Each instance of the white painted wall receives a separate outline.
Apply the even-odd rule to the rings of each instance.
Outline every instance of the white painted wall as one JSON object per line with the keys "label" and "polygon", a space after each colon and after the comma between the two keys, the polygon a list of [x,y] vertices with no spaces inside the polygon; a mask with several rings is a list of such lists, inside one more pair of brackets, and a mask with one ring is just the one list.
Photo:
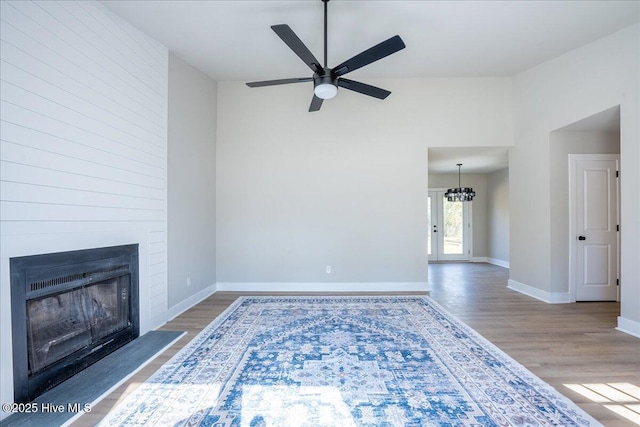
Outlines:
{"label": "white painted wall", "polygon": [[618,324],[620,329],[640,335],[640,293],[638,267],[640,255],[640,179],[639,100],[639,78],[640,26],[636,24],[517,75],[513,79],[513,96],[515,146],[510,152],[510,204],[511,216],[510,245],[511,249],[510,270],[512,285],[522,286],[553,299],[551,259],[551,186],[556,184],[551,181],[550,140],[552,131],[620,104],[621,124],[620,138],[622,203],[621,314]]}
{"label": "white painted wall", "polygon": [[558,293],[564,293],[569,292],[569,249],[570,245],[569,224],[569,169],[568,154],[620,154],[620,134],[616,132],[593,132],[557,131],[550,134],[550,166],[551,182],[557,184],[551,186],[551,249],[550,253],[551,271],[551,292]]}
{"label": "white painted wall", "polygon": [[217,86],[211,79],[174,55],[169,55],[168,157],[168,296],[169,314],[170,318],[189,308],[214,291],[216,279],[215,256],[215,145],[216,130]]}
{"label": "white painted wall", "polygon": [[[625,307],[623,314],[618,320],[620,327],[627,331],[635,330],[637,336],[640,336],[640,328],[637,327],[640,320],[640,284],[638,283],[640,276],[640,262],[635,262],[635,273],[628,263],[633,263],[633,257],[634,253],[629,257],[625,257],[625,273],[629,278],[637,277],[635,288],[631,283],[629,290],[625,289],[622,292],[625,298],[629,298],[629,302],[625,303]],[[640,164],[640,142],[637,141],[634,161],[634,150],[627,147],[630,142],[625,142],[625,158],[624,166],[636,164],[636,181],[634,182],[631,176],[630,182],[622,187],[625,191],[639,188],[640,173],[637,169]],[[631,222],[631,234],[635,229],[636,237],[640,240],[640,197],[639,195],[634,204],[631,205],[631,209],[635,208],[635,211],[625,215],[625,224],[633,221],[635,212],[635,226]],[[638,83],[636,89],[636,95],[635,99],[636,109],[636,120],[640,114],[640,83]],[[640,41],[636,45],[636,58],[640,61]],[[635,256],[640,255],[640,242],[635,247]],[[633,111],[629,114],[625,114],[626,120],[633,119]],[[640,140],[640,130],[636,130],[637,140]],[[640,33],[640,25],[636,30]],[[625,207],[629,206],[629,203],[624,203]],[[639,63],[637,71],[640,71],[640,65]],[[624,245],[625,251],[628,246]],[[632,91],[630,96],[634,97]],[[631,308],[626,308],[627,304]],[[628,134],[625,138],[629,138]]]}
{"label": "white painted wall", "polygon": [[[369,82],[394,92],[387,100],[382,101],[343,90],[317,113],[307,113],[312,91],[310,85],[304,84],[252,89],[235,82],[218,83],[219,106],[216,163],[216,262],[218,283],[229,290],[267,283],[272,291],[283,285],[300,290],[328,289],[317,283],[338,283],[345,290],[355,283],[384,282],[391,290],[418,284],[424,287],[427,281],[426,239],[427,235],[426,195],[428,190],[427,150],[429,146],[506,146],[512,142],[511,113],[511,83],[509,78],[480,78],[476,79],[430,79],[384,80]],[[325,265],[332,265],[332,274],[325,274]]]}
{"label": "white painted wall", "polygon": [[[487,179],[487,174],[462,174],[460,182],[463,187],[472,187],[477,194],[472,203],[472,252],[471,254],[472,258],[486,258],[488,255],[488,231],[487,202],[488,198]],[[429,186],[431,189],[438,188],[449,188],[458,187],[458,174],[429,174]]]}
{"label": "white painted wall", "polygon": [[509,194],[509,169],[503,169],[487,175],[487,224],[488,246],[488,257],[490,262],[501,266],[508,267],[510,259],[509,236],[510,213]]}
{"label": "white painted wall", "polygon": [[0,402],[13,402],[13,382],[9,266],[9,257],[135,243],[140,243],[140,308],[141,334],[165,322],[167,310],[166,255],[166,168],[167,50],[106,10],[101,4],[90,2],[3,2],[0,10],[2,18],[0,55],[2,80],[0,90],[1,109],[0,248]]}

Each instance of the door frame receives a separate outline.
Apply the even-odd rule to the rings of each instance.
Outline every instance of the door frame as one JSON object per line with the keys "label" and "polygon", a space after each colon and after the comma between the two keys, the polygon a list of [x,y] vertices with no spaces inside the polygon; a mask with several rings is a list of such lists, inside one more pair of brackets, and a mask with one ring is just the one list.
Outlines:
{"label": "door frame", "polygon": [[[439,248],[442,232],[440,225],[439,223],[438,225],[440,235],[434,237],[433,227],[429,227],[429,233],[431,233],[431,237],[432,245],[435,240],[436,250],[430,255],[428,255],[428,262],[441,262],[439,261],[464,262],[471,261],[472,259],[473,238],[472,203],[464,202],[458,202],[463,204],[463,220],[466,220],[466,224],[463,225],[463,249],[466,253],[462,255],[445,255],[443,256],[438,254],[437,249]],[[429,188],[428,193],[443,194],[448,190],[445,188]],[[438,212],[438,218],[440,218],[440,222],[442,222],[441,213],[443,212]],[[441,202],[436,202],[436,208],[441,205]],[[435,198],[440,198],[437,194]]]}
{"label": "door frame", "polygon": [[[577,302],[577,286],[576,279],[577,257],[576,223],[577,195],[577,181],[575,175],[578,161],[585,160],[618,160],[618,171],[620,167],[620,154],[568,154],[569,172],[568,176],[569,182],[569,285],[569,296],[572,302]],[[616,215],[617,223],[622,228],[620,210],[620,181],[616,178]],[[620,278],[620,262],[621,256],[620,233],[618,231],[616,244],[617,248],[617,277]],[[617,287],[617,301],[620,302],[620,286]]]}

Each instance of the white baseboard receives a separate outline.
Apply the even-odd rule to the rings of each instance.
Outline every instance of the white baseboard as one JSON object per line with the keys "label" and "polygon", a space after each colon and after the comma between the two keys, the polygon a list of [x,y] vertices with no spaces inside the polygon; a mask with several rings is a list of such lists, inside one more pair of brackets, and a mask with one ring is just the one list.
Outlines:
{"label": "white baseboard", "polygon": [[618,318],[618,325],[616,329],[622,332],[624,332],[633,336],[640,338],[640,322],[639,322],[619,316]]}
{"label": "white baseboard", "polygon": [[511,289],[544,302],[553,304],[560,303],[573,303],[571,295],[567,292],[556,292],[554,293],[542,290],[511,279],[509,279],[507,288]]}
{"label": "white baseboard", "polygon": [[575,303],[575,299],[574,301],[572,294],[568,292],[554,292],[549,294],[551,297],[549,303],[556,304]]}
{"label": "white baseboard", "polygon": [[429,292],[429,282],[345,282],[339,283],[327,282],[236,282],[218,282],[216,287],[218,291],[268,292]]}
{"label": "white baseboard", "polygon": [[510,268],[510,264],[509,261],[506,261],[494,258],[489,257],[487,261],[488,263],[502,267],[507,268],[507,269]]}
{"label": "white baseboard", "polygon": [[213,284],[186,299],[174,306],[169,308],[167,313],[168,321],[172,320],[176,317],[197,304],[210,296],[217,291],[216,284]]}
{"label": "white baseboard", "polygon": [[494,258],[488,257],[471,257],[469,262],[478,263],[488,263],[502,267],[507,268],[509,268],[509,262]]}

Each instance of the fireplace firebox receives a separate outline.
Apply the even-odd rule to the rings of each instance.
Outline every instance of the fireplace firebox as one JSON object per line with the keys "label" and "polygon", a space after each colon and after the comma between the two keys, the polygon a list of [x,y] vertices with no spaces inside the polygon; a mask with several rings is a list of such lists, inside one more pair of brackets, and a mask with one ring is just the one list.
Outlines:
{"label": "fireplace firebox", "polygon": [[138,244],[10,258],[14,381],[14,401],[19,402],[28,402],[139,336],[138,255]]}

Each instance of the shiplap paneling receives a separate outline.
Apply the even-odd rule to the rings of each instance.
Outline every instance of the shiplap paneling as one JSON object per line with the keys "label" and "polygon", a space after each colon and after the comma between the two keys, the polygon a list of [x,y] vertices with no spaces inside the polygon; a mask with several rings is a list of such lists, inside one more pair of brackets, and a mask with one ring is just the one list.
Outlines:
{"label": "shiplap paneling", "polygon": [[162,229],[149,231],[149,290],[150,300],[149,304],[150,316],[153,323],[165,323],[167,320],[168,301],[167,282],[167,273],[166,228]]}
{"label": "shiplap paneling", "polygon": [[98,2],[46,1],[1,1],[0,6],[0,267],[1,342],[5,343],[0,351],[2,383],[0,400],[11,403],[13,395],[12,378],[9,257],[133,243],[140,243],[141,332],[145,332],[164,323],[167,317],[166,214],[167,194],[167,116],[168,50],[108,11]]}

